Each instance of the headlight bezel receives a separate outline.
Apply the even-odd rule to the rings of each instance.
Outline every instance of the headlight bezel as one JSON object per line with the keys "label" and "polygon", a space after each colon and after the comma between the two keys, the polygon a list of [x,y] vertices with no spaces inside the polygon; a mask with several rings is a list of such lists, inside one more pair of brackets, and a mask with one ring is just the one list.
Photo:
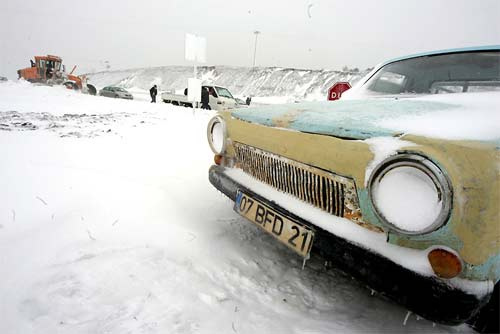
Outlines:
{"label": "headlight bezel", "polygon": [[[451,214],[453,202],[453,191],[451,183],[446,173],[435,163],[427,157],[417,153],[409,152],[403,152],[390,157],[384,160],[374,169],[369,178],[368,183],[368,195],[375,214],[380,221],[393,232],[404,235],[422,235],[431,233],[437,230],[446,224]],[[380,210],[377,206],[374,196],[374,185],[380,182],[387,173],[399,167],[409,167],[416,168],[427,175],[431,180],[436,188],[437,193],[441,203],[441,210],[435,220],[429,225],[423,229],[415,231],[406,230],[399,227],[389,221]]]}
{"label": "headlight bezel", "polygon": [[[222,154],[226,151],[227,141],[227,128],[226,123],[223,118],[219,115],[212,117],[207,126],[207,139],[210,147],[213,152],[218,155]],[[219,151],[214,144],[213,132],[214,126],[217,124],[221,124],[222,128],[222,145]]]}

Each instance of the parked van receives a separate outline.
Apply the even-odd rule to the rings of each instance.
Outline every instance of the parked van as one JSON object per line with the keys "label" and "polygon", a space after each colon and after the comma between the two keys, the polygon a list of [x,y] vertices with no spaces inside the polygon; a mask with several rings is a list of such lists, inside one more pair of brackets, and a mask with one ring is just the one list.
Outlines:
{"label": "parked van", "polygon": [[[201,89],[208,89],[209,93],[209,105],[211,109],[220,111],[226,109],[231,109],[236,107],[237,103],[235,99],[232,95],[227,88],[222,87],[213,85],[204,85]],[[175,94],[167,92],[160,94],[163,102],[181,106],[189,107],[193,107],[193,103],[188,100],[187,89],[183,95],[179,94]],[[199,103],[200,108],[202,103]]]}

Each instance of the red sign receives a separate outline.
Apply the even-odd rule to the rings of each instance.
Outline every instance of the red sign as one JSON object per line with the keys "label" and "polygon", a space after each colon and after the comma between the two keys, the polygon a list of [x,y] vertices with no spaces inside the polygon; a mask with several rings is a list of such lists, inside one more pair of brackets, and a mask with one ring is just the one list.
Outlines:
{"label": "red sign", "polygon": [[347,82],[336,82],[328,91],[328,100],[331,101],[337,100],[341,98],[342,93],[346,91],[351,88],[351,85]]}

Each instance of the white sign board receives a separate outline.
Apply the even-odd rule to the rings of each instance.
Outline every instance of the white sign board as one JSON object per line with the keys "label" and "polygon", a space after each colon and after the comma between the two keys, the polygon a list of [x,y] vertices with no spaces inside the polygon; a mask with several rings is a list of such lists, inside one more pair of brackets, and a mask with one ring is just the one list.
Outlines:
{"label": "white sign board", "polygon": [[200,102],[201,100],[201,80],[199,79],[192,78],[188,78],[188,101],[196,102]]}
{"label": "white sign board", "polygon": [[187,33],[186,32],[185,39],[185,60],[195,61],[201,63],[206,63],[206,39],[207,38]]}

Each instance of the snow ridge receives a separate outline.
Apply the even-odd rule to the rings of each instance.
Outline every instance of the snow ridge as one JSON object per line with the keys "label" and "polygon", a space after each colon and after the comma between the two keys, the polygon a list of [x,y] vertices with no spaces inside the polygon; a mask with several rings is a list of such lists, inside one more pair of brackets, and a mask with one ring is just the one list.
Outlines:
{"label": "snow ridge", "polygon": [[[261,97],[278,96],[286,96],[301,100],[326,100],[327,90],[337,81],[347,81],[353,84],[364,76],[366,72],[325,70],[308,70],[288,68],[266,67],[251,68],[245,67],[211,66],[204,66],[197,69],[198,76],[207,84],[216,84],[226,87],[236,96],[257,96]],[[187,78],[193,77],[193,68],[188,66],[166,66],[162,67],[101,72],[88,74],[89,82],[100,88],[110,85],[115,85],[128,89],[133,88],[148,89],[154,84],[158,84],[161,91],[181,92],[187,86]]]}

